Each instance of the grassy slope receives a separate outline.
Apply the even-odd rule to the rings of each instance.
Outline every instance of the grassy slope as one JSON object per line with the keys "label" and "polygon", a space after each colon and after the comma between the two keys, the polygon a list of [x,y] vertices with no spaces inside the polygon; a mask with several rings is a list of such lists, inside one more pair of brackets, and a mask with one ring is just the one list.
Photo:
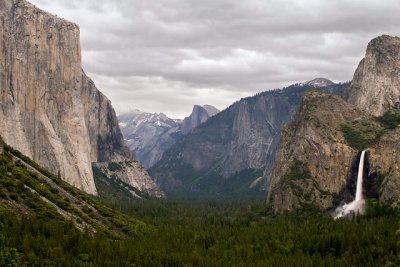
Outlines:
{"label": "grassy slope", "polygon": [[5,146],[5,151],[0,156],[0,192],[1,202],[5,204],[9,207],[17,214],[21,214],[29,216],[33,216],[39,219],[65,221],[70,222],[82,231],[87,231],[93,233],[100,232],[116,237],[121,237],[127,234],[135,233],[139,228],[144,227],[143,223],[127,216],[125,216],[93,201],[92,197],[67,184],[59,178],[44,169],[24,155],[8,146]]}

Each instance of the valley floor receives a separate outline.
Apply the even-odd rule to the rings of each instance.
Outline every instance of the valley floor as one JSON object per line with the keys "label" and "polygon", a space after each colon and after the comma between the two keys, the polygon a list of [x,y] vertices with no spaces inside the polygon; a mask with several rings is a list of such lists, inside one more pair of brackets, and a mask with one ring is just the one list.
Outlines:
{"label": "valley floor", "polygon": [[209,201],[198,202],[192,201],[143,201],[135,200],[109,205],[145,222],[148,227],[128,238],[114,239],[101,234],[83,233],[75,229],[72,223],[62,223],[53,218],[49,220],[15,216],[4,209],[0,214],[0,266],[189,266],[395,266],[400,263],[398,255],[398,237],[395,233],[399,227],[399,217],[397,212],[377,206],[370,208],[367,215],[353,220],[335,220],[310,210],[284,215],[271,215],[265,201],[225,202]]}

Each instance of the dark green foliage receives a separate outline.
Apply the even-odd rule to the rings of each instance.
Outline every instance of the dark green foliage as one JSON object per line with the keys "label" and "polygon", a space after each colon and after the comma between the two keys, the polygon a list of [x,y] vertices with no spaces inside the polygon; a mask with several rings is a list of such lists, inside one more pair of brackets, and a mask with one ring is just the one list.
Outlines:
{"label": "dark green foliage", "polygon": [[92,235],[76,230],[72,224],[67,222],[26,217],[19,218],[12,214],[0,213],[0,221],[5,226],[7,238],[5,244],[6,249],[14,248],[20,261],[18,266],[42,266],[46,264],[50,266],[128,266],[135,264],[134,266],[367,266],[383,266],[388,263],[398,263],[397,252],[397,237],[395,233],[398,227],[398,217],[393,210],[386,210],[377,217],[372,214],[353,221],[343,220],[335,221],[329,217],[316,212],[311,208],[286,215],[272,215],[265,202],[227,202],[138,201],[129,203],[121,203],[120,209],[154,226],[154,230],[119,240],[115,240],[101,234]]}
{"label": "dark green foliage", "polygon": [[[155,178],[168,195],[173,194],[180,197],[206,198],[217,196],[221,198],[230,198],[234,195],[238,198],[247,198],[256,195],[261,196],[260,187],[244,189],[257,178],[256,173],[260,170],[252,169],[248,166],[230,177],[226,177],[221,169],[225,170],[229,168],[231,146],[238,134],[235,124],[244,108],[249,115],[250,131],[255,131],[264,135],[269,132],[271,125],[265,124],[265,119],[269,117],[269,112],[280,114],[278,120],[274,121],[272,128],[276,128],[270,133],[274,135],[279,132],[283,124],[291,120],[295,112],[294,107],[298,106],[305,92],[309,90],[316,90],[314,86],[303,84],[296,84],[286,88],[262,92],[252,97],[244,98],[212,117],[179,140],[169,149],[165,151],[161,159],[149,171],[151,176]],[[344,83],[325,87],[318,90],[341,95],[350,83]],[[275,151],[278,143],[276,138],[268,150]],[[271,153],[264,160],[273,162],[275,153]],[[198,158],[203,163],[201,169],[194,165]],[[239,185],[240,190],[226,190],[227,187],[233,188],[235,185]],[[195,150],[196,156],[189,155]],[[266,112],[265,106],[272,108]],[[211,190],[206,197],[207,189]],[[186,155],[185,160],[181,155]]]}
{"label": "dark green foliage", "polygon": [[387,111],[381,116],[376,118],[379,123],[381,123],[382,126],[387,129],[395,129],[400,123],[400,111]]}
{"label": "dark green foliage", "polygon": [[299,205],[304,209],[319,210],[315,204],[315,200],[318,196],[318,198],[336,197],[331,192],[321,189],[317,181],[312,177],[309,169],[307,165],[303,162],[297,159],[294,159],[289,169],[286,173],[281,179],[282,185],[282,190],[289,190],[297,199]]}
{"label": "dark green foliage", "polygon": [[369,199],[368,200],[367,207],[365,217],[372,218],[377,217],[381,217],[392,216],[390,215],[396,212],[394,209],[387,205],[384,205],[380,204],[378,200],[373,198]]}
{"label": "dark green foliage", "polygon": [[369,122],[363,121],[356,121],[351,123],[345,123],[341,125],[341,130],[348,145],[356,149],[364,149],[370,147],[379,141],[384,132],[384,130]]}
{"label": "dark green foliage", "polygon": [[0,266],[8,266],[6,267],[20,266],[20,255],[15,248],[10,248],[6,246],[6,236],[7,232],[4,226],[4,224],[0,223]]}
{"label": "dark green foliage", "polygon": [[[230,199],[239,198],[244,199],[265,197],[265,192],[259,190],[260,186],[258,185],[251,187],[252,182],[263,175],[263,171],[260,169],[246,169],[226,178],[221,175],[217,165],[208,172],[201,175],[190,167],[190,165],[183,165],[188,171],[180,171],[179,174],[186,174],[187,176],[178,177],[183,182],[183,186],[176,190],[170,191],[168,195],[171,197],[194,199],[192,198],[205,199]],[[192,177],[188,175],[194,175]]]}
{"label": "dark green foliage", "polygon": [[[113,199],[99,199],[107,204],[145,222],[147,228],[138,230],[138,221],[99,204],[86,195],[59,181],[56,176],[52,176],[53,180],[72,192],[86,203],[80,211],[76,211],[71,204],[54,190],[47,188],[39,176],[28,171],[19,164],[12,161],[9,155],[4,154],[0,156],[0,190],[3,196],[0,202],[0,266],[181,266],[370,266],[399,265],[397,237],[396,233],[399,217],[397,211],[381,206],[376,202],[372,202],[366,216],[360,217],[353,221],[333,219],[316,211],[312,205],[305,205],[303,210],[281,215],[273,215],[265,201],[150,201],[140,200],[109,202]],[[54,208],[42,201],[40,197],[25,186],[28,186],[52,200],[69,203],[65,208],[80,216],[81,220],[89,221],[100,212],[108,228],[98,225],[96,234],[88,230],[78,230],[72,221],[67,220],[58,214]],[[296,162],[290,181],[301,181],[309,176],[300,161]],[[29,213],[23,215],[3,204],[11,199],[13,193],[19,204],[29,207]],[[97,210],[93,212],[89,204]]]}
{"label": "dark green foliage", "polygon": [[311,178],[311,175],[306,165],[302,162],[296,159],[293,162],[293,164],[290,169],[282,178],[283,181],[302,180]]}
{"label": "dark green foliage", "polygon": [[135,188],[130,185],[123,182],[119,180],[107,177],[100,169],[93,165],[93,172],[95,184],[98,192],[99,197],[103,200],[105,200],[109,203],[116,203],[120,202],[121,203],[130,202],[135,200],[131,192],[135,192],[139,197],[150,198],[145,194],[140,192]]}
{"label": "dark green foliage", "polygon": [[108,169],[113,172],[116,171],[122,170],[123,169],[123,165],[122,167],[121,163],[113,162],[109,162],[108,165]]}
{"label": "dark green foliage", "polygon": [[32,265],[41,266],[45,263],[50,266],[127,266],[134,264],[138,266],[359,266],[382,266],[389,263],[398,264],[396,230],[398,226],[398,215],[392,210],[382,208],[378,217],[373,213],[354,221],[340,220],[335,221],[310,209],[284,215],[273,215],[269,213],[265,202],[173,202],[137,201],[121,206],[125,211],[144,220],[149,224],[153,224],[156,230],[118,241],[99,235],[92,236],[77,230],[70,223],[51,220],[40,220],[33,218],[19,218],[12,214],[0,213],[0,221],[4,226],[6,238],[4,248],[14,253],[12,257],[20,262],[17,266]]}
{"label": "dark green foliage", "polygon": [[341,125],[341,129],[344,135],[347,144],[356,149],[364,149],[370,147],[378,142],[383,134],[385,134],[388,130],[395,129],[400,123],[400,114],[397,110],[387,111],[384,115],[375,118],[379,124],[372,120],[368,121],[358,121],[348,122]]}
{"label": "dark green foliage", "polygon": [[[54,220],[60,222],[72,221],[76,226],[77,222],[81,228],[88,227],[92,233],[95,231],[106,236],[117,238],[121,238],[127,235],[131,236],[135,234],[139,231],[147,231],[148,227],[142,223],[130,217],[123,215],[93,201],[92,197],[67,184],[58,177],[50,173],[39,166],[34,162],[17,151],[7,146],[4,153],[0,155],[0,194],[2,198],[11,200],[11,205],[17,213],[29,214],[39,220]],[[26,163],[34,168],[38,173],[26,167],[19,159]],[[16,156],[20,158],[13,161],[12,156]]]}

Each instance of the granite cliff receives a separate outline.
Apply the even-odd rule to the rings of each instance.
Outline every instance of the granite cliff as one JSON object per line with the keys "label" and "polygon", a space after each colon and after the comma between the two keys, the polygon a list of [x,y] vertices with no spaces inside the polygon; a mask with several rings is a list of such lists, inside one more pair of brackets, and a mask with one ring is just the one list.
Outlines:
{"label": "granite cliff", "polygon": [[372,40],[368,45],[365,57],[361,61],[354,75],[353,80],[348,92],[348,101],[363,110],[375,116],[381,116],[387,111],[393,109],[400,109],[400,38],[383,35]]}
{"label": "granite cliff", "polygon": [[361,150],[367,150],[367,158],[363,188],[363,196],[377,198],[382,203],[398,206],[400,202],[400,157],[398,153],[400,137],[399,88],[399,78],[400,56],[400,38],[383,35],[374,39],[369,43],[366,54],[356,71],[351,85],[347,92],[347,99],[332,95],[313,92],[307,93],[302,102],[301,107],[293,122],[284,127],[277,160],[270,178],[268,198],[276,212],[291,210],[308,205],[314,205],[323,210],[333,208],[341,202],[350,202],[354,197],[355,171],[358,165],[358,158]]}
{"label": "granite cliff", "polygon": [[190,132],[164,153],[160,161],[149,171],[161,188],[172,194],[185,195],[192,197],[199,197],[203,196],[220,197],[230,196],[251,197],[258,194],[265,189],[268,176],[262,173],[269,173],[273,165],[280,136],[280,130],[283,125],[292,119],[298,108],[299,103],[305,91],[312,89],[316,89],[341,93],[347,85],[330,85],[317,88],[314,84],[305,83],[293,85],[285,89],[266,92],[240,100],[211,118]]}
{"label": "granite cliff", "polygon": [[144,167],[149,168],[153,166],[156,162],[160,160],[164,152],[177,142],[183,136],[219,112],[219,110],[212,106],[208,105],[201,106],[195,105],[190,116],[185,118],[184,120],[176,119],[172,119],[161,113],[149,113],[138,111],[138,110],[118,116],[119,124],[128,146],[135,154],[138,159]]}
{"label": "granite cliff", "polygon": [[310,92],[305,95],[298,113],[294,121],[283,128],[277,160],[272,173],[269,185],[268,197],[272,202],[274,211],[291,210],[309,204],[314,204],[325,210],[332,207],[335,196],[345,187],[350,169],[357,150],[347,144],[340,125],[345,121],[366,120],[370,118],[338,96],[316,92]]}
{"label": "granite cliff", "polygon": [[183,121],[181,126],[180,127],[180,131],[184,134],[186,134],[201,124],[205,122],[211,117],[219,113],[220,111],[216,108],[210,105],[198,106],[200,105],[195,105],[193,108],[192,112],[189,117],[186,117]]}
{"label": "granite cliff", "polygon": [[[125,144],[119,129],[114,111],[109,100],[97,90],[94,84],[84,73],[81,68],[81,55],[78,26],[65,20],[49,14],[37,8],[24,0],[5,0],[0,2],[0,117],[1,124],[0,134],[8,144],[17,149],[54,173],[58,173],[65,181],[91,194],[97,194],[93,178],[92,162],[123,161],[132,161],[132,156]],[[143,179],[147,181],[146,191],[160,192],[147,174],[143,174]]]}

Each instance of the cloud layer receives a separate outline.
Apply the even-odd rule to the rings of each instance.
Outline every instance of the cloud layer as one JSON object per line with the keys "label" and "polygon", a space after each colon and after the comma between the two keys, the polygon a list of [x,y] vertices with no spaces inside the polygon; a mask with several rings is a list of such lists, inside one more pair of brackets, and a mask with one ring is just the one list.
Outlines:
{"label": "cloud layer", "polygon": [[190,113],[193,104],[210,104],[222,109],[239,99],[259,92],[323,76],[338,82],[350,80],[358,63],[363,56],[368,40],[382,34],[399,35],[400,23],[400,0],[377,1],[373,0],[205,0],[162,0],[154,1],[132,0],[31,0],[32,3],[43,9],[80,24],[84,68],[98,86],[111,100],[118,113],[122,113],[134,108],[150,112],[163,112],[172,117],[183,117]]}

